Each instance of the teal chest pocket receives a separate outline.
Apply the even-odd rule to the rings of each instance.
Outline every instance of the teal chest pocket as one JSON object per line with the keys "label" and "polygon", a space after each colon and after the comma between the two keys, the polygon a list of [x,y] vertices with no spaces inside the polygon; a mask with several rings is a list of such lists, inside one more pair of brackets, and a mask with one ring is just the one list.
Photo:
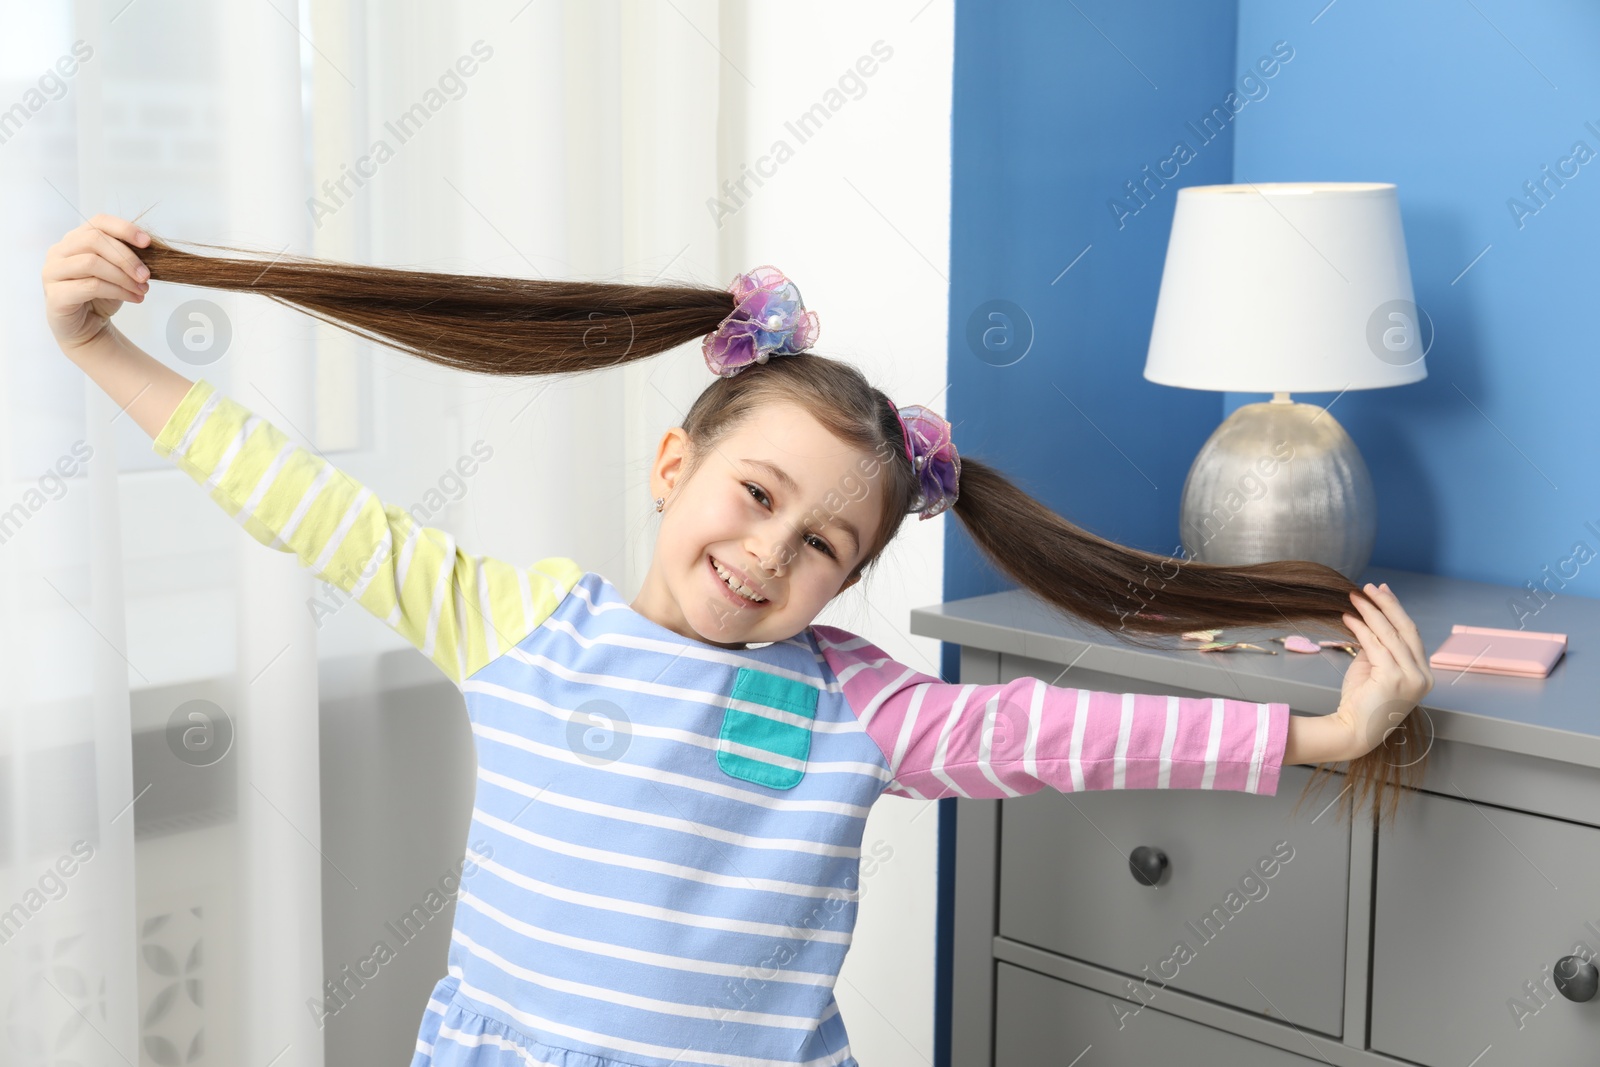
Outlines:
{"label": "teal chest pocket", "polygon": [[794,680],[749,668],[740,668],[723,719],[717,750],[717,763],[728,775],[775,789],[791,789],[799,783],[805,773],[818,697],[817,688]]}

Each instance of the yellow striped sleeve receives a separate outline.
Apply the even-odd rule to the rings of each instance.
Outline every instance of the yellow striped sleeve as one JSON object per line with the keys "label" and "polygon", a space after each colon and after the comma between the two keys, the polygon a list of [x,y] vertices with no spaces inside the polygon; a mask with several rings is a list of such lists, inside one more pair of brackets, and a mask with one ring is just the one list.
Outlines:
{"label": "yellow striped sleeve", "polygon": [[309,450],[293,444],[282,431],[202,380],[195,382],[153,442],[153,450],[182,468],[255,540],[276,550],[293,553],[313,573],[346,593],[417,648],[458,685],[519,642],[546,619],[585,572],[573,559],[549,556],[525,568],[460,551],[451,533],[418,524],[406,510],[385,504],[352,477]]}

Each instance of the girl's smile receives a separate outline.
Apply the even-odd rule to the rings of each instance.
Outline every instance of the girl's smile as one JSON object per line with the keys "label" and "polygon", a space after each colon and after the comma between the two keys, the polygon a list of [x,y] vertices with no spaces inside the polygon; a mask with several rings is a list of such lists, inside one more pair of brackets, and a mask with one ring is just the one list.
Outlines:
{"label": "girl's smile", "polygon": [[707,559],[711,567],[713,577],[716,582],[728,596],[729,600],[742,608],[754,608],[770,602],[763,592],[761,584],[756,582],[743,572],[724,564],[708,554]]}

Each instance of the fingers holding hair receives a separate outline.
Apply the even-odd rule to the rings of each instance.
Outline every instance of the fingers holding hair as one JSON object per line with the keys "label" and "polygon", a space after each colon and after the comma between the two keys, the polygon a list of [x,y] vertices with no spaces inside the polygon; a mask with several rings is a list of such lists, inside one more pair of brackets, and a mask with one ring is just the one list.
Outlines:
{"label": "fingers holding hair", "polygon": [[1343,617],[1347,625],[1352,629],[1361,648],[1362,652],[1366,653],[1374,669],[1382,667],[1401,669],[1383,638],[1359,618],[1347,613]]}
{"label": "fingers holding hair", "polygon": [[88,282],[78,287],[86,297],[138,301],[148,289],[149,269],[117,234],[138,232],[146,242],[150,238],[124,220],[105,215],[97,215],[94,220],[72,230],[51,251],[41,275],[44,281]]}
{"label": "fingers holding hair", "polygon": [[1423,643],[1415,623],[1405,611],[1397,596],[1385,585],[1377,587],[1375,602],[1381,607],[1385,615],[1410,648],[1418,664],[1425,664],[1427,657]]}
{"label": "fingers holding hair", "polygon": [[132,222],[110,214],[101,213],[94,216],[86,225],[92,227],[121,240],[129,245],[142,247],[149,244],[151,236]]}
{"label": "fingers holding hair", "polygon": [[145,285],[150,275],[149,269],[134,252],[129,245],[148,245],[150,236],[131,222],[113,216],[101,214],[95,216],[89,225],[79,228],[85,238],[84,248],[73,250],[95,252],[108,261],[120,267],[131,285],[136,290]]}
{"label": "fingers holding hair", "polygon": [[[1375,669],[1384,666],[1394,669],[1405,680],[1419,689],[1418,696],[1432,686],[1431,673],[1420,662],[1413,647],[1381,610],[1371,603],[1362,604],[1358,598],[1357,604],[1365,619],[1363,623],[1346,617],[1354,629],[1358,624],[1370,640],[1375,654],[1370,657]],[[1369,648],[1368,638],[1357,635],[1364,651]]]}

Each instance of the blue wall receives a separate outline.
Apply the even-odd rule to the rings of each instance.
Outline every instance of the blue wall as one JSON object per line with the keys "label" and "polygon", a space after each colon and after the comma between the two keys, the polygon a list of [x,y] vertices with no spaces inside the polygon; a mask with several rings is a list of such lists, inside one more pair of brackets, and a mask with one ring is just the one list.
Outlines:
{"label": "blue wall", "polygon": [[[1427,379],[1412,386],[1347,394],[1332,409],[1365,454],[1381,509],[1374,563],[1517,586],[1557,573],[1579,540],[1600,553],[1599,369],[1594,338],[1600,199],[1600,8],[1590,0],[1517,4],[1509,0],[1338,4],[1311,26],[1299,5],[1243,0],[1239,15],[1239,55],[1264,40],[1289,38],[1298,50],[1273,98],[1241,115],[1235,143],[1234,180],[1383,180],[1397,183],[1417,301],[1436,326]],[[1572,580],[1548,586],[1561,593],[1600,597],[1600,565],[1571,561],[1564,568]],[[1542,206],[1523,186],[1546,182]],[[1504,623],[1518,625],[1508,604]]]}
{"label": "blue wall", "polygon": [[[1178,498],[1192,458],[1221,419],[1222,395],[1154,385],[1141,376],[1178,185],[1229,182],[1233,167],[1235,120],[1206,143],[1186,127],[1222,103],[1235,80],[1236,9],[1232,0],[1156,3],[1145,0],[1076,0],[1077,6],[1051,3],[957,4],[952,141],[952,222],[948,412],[958,450],[995,465],[1065,517],[1103,536],[1155,551],[1178,550]],[[947,523],[945,599],[957,599],[1007,588],[954,520]],[[1183,136],[1196,152],[1171,181],[1147,180]],[[1025,356],[1007,347],[1006,320],[988,317],[993,301],[1009,301],[1016,337],[1032,339]],[[1142,201],[1128,198],[1127,184],[1140,185]],[[1271,94],[1241,111],[1275,103]],[[972,340],[988,325],[987,342]]]}
{"label": "blue wall", "polygon": [[[1067,518],[1116,541],[1176,553],[1179,496],[1190,462],[1208,435],[1237,405],[1262,397],[1180,390],[1141,378],[1177,187],[1238,181],[1387,181],[1397,183],[1417,301],[1435,326],[1426,380],[1409,386],[1344,394],[1331,409],[1361,448],[1374,477],[1380,517],[1373,564],[1521,587],[1536,580],[1562,595],[1600,596],[1600,357],[1594,342],[1600,195],[1600,5],[1590,0],[1472,0],[1237,0],[1080,0],[956,6],[948,416],[960,451],[993,463]],[[946,600],[1008,588],[953,520],[947,523]],[[1191,126],[1232,95],[1230,124],[1203,137]],[[1194,153],[1163,186],[1157,169],[1182,138]],[[1272,76],[1243,80],[1282,41]],[[955,650],[945,648],[944,677],[957,678]],[[948,927],[941,927],[941,970],[948,965]],[[1296,399],[1328,405],[1333,394],[1303,394]],[[1568,159],[1563,187],[1546,177]],[[940,1023],[947,1019],[948,989],[941,982]],[[1520,221],[1508,204],[1516,197],[1528,206]],[[1536,201],[1523,184],[1545,182]]]}
{"label": "blue wall", "polygon": [[[1221,394],[1166,388],[1144,381],[1142,374],[1176,188],[1231,181],[1234,133],[1231,123],[1205,143],[1190,131],[1196,154],[1163,189],[1153,180],[1139,199],[1114,212],[1109,204],[1168,156],[1186,126],[1222,102],[1235,78],[1236,13],[1232,0],[1187,0],[1162,4],[1116,0],[1075,0],[1076,6],[1054,3],[956,4],[953,93],[949,418],[958,450],[993,464],[1069,519],[1101,535],[1156,551],[1177,552],[1178,498],[1191,460],[1221,418]],[[950,953],[954,800],[941,801],[935,1061],[949,1066]],[[947,521],[944,596],[952,600],[1007,588],[953,519]],[[942,667],[946,679],[958,678],[957,652],[946,645]]]}
{"label": "blue wall", "polygon": [[[1235,406],[1261,397],[1174,389],[1141,378],[1177,187],[1235,181],[1391,181],[1397,183],[1417,300],[1435,327],[1426,380],[1406,387],[1345,393],[1331,408],[1362,450],[1374,477],[1380,517],[1373,564],[1518,586],[1556,572],[1580,540],[1600,555],[1600,357],[1593,339],[1600,194],[1600,4],[1579,0],[1518,6],[1507,0],[1412,2],[1240,0],[1077,0],[1074,4],[957,5],[954,87],[949,412],[961,451],[993,462],[1066,517],[1110,538],[1157,551],[1177,551],[1177,510],[1186,469],[1206,437]],[[947,523],[946,599],[1008,588],[954,522]],[[1600,566],[1566,562],[1564,594],[1600,596]],[[1208,144],[1190,126],[1232,94],[1238,115]],[[1026,356],[1006,347],[1006,319],[989,316],[995,301],[1009,301],[1017,338],[1033,333]],[[1181,137],[1195,152],[1161,188],[1158,167]],[[1593,162],[1569,162],[1563,188],[1547,177],[1583,142]],[[1270,78],[1243,81],[1278,42],[1279,62]],[[974,318],[989,326],[986,344],[972,342]],[[1515,197],[1529,205],[1520,223],[1507,204]],[[1543,206],[1523,189],[1544,180]],[[1302,394],[1297,399],[1327,404],[1334,394]]]}

